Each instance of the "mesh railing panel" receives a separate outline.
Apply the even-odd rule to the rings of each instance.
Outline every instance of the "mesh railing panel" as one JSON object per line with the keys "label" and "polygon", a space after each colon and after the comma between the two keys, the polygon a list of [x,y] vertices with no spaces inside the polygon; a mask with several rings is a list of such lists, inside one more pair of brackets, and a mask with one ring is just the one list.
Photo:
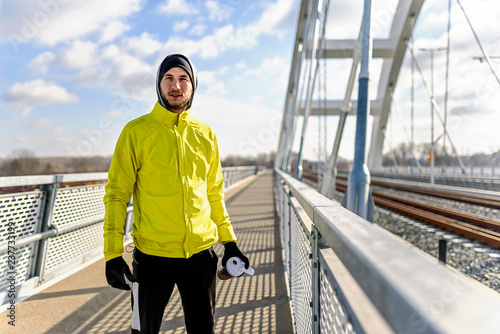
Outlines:
{"label": "mesh railing panel", "polygon": [[[7,252],[0,253],[0,291],[4,291],[7,290],[10,284],[10,279],[11,275],[15,275],[15,285],[20,284],[26,281],[31,277],[31,273],[33,266],[33,259],[34,249],[33,244],[29,244],[15,249],[14,264],[9,261],[13,259],[8,256],[12,255]],[[11,265],[13,266],[14,270],[11,270]]]}
{"label": "mesh railing panel", "polygon": [[103,245],[103,222],[99,222],[64,234],[51,239],[49,245],[46,267],[47,272],[70,260],[74,259]]}
{"label": "mesh railing panel", "polygon": [[321,333],[335,334],[339,333],[352,334],[356,333],[353,328],[352,324],[350,322],[347,314],[339,299],[336,291],[333,287],[327,276],[324,272],[320,272],[320,323]]}
{"label": "mesh railing panel", "polygon": [[70,223],[100,216],[103,217],[105,212],[103,200],[105,192],[105,185],[95,185],[97,186],[76,187],[65,189],[59,189],[55,203],[53,217],[53,225],[60,226]]}
{"label": "mesh railing panel", "polygon": [[290,276],[291,296],[295,323],[296,333],[301,334],[312,333],[312,272],[310,254],[312,254],[312,246],[308,237],[307,233],[303,228],[299,218],[294,210],[292,210],[290,232],[291,244],[290,242],[291,256]]}
{"label": "mesh railing panel", "polygon": [[[38,231],[45,197],[43,192],[29,192],[25,193],[13,194],[0,196],[0,244],[6,244],[10,240],[16,241],[23,237],[31,235]],[[9,254],[8,251],[0,253],[0,291],[4,291],[10,284],[8,280],[11,275],[15,276],[16,285],[22,283],[30,278],[32,270],[36,242],[20,247],[11,244],[13,253]],[[16,269],[11,271],[11,264]],[[13,255],[9,260],[9,255]]]}
{"label": "mesh railing panel", "polygon": [[[101,184],[100,185],[84,186],[60,189],[58,191],[54,207],[53,218],[53,225],[61,226],[91,218],[103,218],[105,213],[105,208],[103,202],[103,198],[105,194],[105,185]],[[103,222],[99,222],[58,236],[50,239],[47,256],[46,271],[48,272],[70,260],[74,259],[103,245]]]}
{"label": "mesh railing panel", "polygon": [[[316,238],[311,237],[311,232],[297,212],[289,193],[288,188],[276,178],[276,198],[280,219],[281,237],[284,249],[285,270],[289,278],[288,282],[290,291],[291,308],[294,319],[294,333],[300,334],[305,333],[318,333],[329,334],[335,333],[352,334],[357,333],[350,320],[351,315],[346,311],[350,308],[343,306],[344,299],[339,298],[337,285],[334,276],[327,267],[321,254],[317,254],[319,260],[316,268],[314,264],[315,253],[317,248],[313,243],[318,242]],[[319,314],[319,325],[315,322],[314,313]],[[319,293],[316,300],[313,292]],[[317,279],[314,274],[317,269],[318,273]],[[315,278],[319,287],[313,282]]]}
{"label": "mesh railing panel", "polygon": [[44,199],[44,194],[41,192],[30,192],[28,193],[23,193],[0,196],[0,243],[8,242],[9,230],[8,232],[9,222],[15,222],[15,231],[16,239],[33,234],[38,227],[38,222],[40,219],[41,210]]}

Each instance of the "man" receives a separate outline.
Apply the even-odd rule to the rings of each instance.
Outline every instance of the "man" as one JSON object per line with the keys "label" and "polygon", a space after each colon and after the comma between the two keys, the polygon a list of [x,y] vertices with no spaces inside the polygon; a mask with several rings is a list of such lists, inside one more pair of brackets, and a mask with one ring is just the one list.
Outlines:
{"label": "man", "polygon": [[[215,279],[218,259],[211,246],[218,241],[224,245],[223,266],[231,256],[240,256],[248,269],[249,261],[236,246],[236,238],[227,213],[223,196],[223,181],[216,137],[210,127],[188,115],[198,83],[197,72],[191,61],[182,54],[172,54],[165,58],[158,68],[156,87],[158,100],[150,114],[144,115],[128,123],[123,130],[118,140],[110,167],[104,200],[106,210],[104,229],[104,249],[107,281],[113,287],[125,290],[131,290],[124,277],[132,282],[132,333],[159,333],[164,310],[176,284],[181,296],[187,333],[214,333]],[[127,204],[132,194],[134,210],[133,237],[135,248],[133,256],[133,275],[122,257],[124,228]]]}

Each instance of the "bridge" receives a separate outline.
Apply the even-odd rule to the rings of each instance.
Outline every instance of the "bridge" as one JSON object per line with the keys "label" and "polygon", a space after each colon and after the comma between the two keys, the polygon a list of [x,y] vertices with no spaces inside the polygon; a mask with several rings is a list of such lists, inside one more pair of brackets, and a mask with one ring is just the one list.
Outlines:
{"label": "bridge", "polygon": [[[404,56],[413,51],[407,47],[424,0],[400,0],[397,4],[388,39],[371,40],[368,23],[362,24],[358,40],[327,40],[324,35],[329,9],[334,1],[303,0],[300,6],[295,43],[280,138],[274,171],[253,167],[224,167],[226,204],[240,244],[256,271],[255,275],[217,282],[216,333],[494,333],[500,330],[500,294],[432,257],[373,223],[373,206],[369,195],[371,172],[383,173],[382,161],[385,133]],[[131,319],[129,294],[107,286],[104,275],[102,228],[104,212],[102,200],[107,173],[0,177],[0,274],[1,333],[128,333]],[[314,182],[305,179],[305,146],[308,118],[339,114],[339,123],[331,155],[311,167],[319,178]],[[347,200],[342,205],[334,199],[339,147],[348,115],[357,115],[355,158],[347,182],[356,206]],[[343,100],[317,99],[314,92],[320,85],[320,60],[350,57],[352,66]],[[495,171],[478,174],[464,167],[457,156],[457,169],[451,180],[459,180],[459,186],[488,187],[490,197],[499,198]],[[390,171],[383,176],[431,183],[431,189],[439,189],[444,179],[435,168],[433,158],[429,166],[413,165],[406,173]],[[161,333],[185,333],[179,294],[174,293],[164,315]],[[371,57],[383,59],[376,100],[368,100],[368,68]],[[126,223],[125,260],[131,261],[131,231],[133,212],[130,202]],[[359,66],[361,66],[358,101],[350,101]],[[373,118],[371,139],[367,145],[366,118],[370,114]],[[369,22],[370,1],[365,1],[365,22]],[[432,107],[436,113],[440,110],[429,90]],[[223,249],[219,245],[215,250],[221,258]],[[450,146],[454,142],[444,130]]]}

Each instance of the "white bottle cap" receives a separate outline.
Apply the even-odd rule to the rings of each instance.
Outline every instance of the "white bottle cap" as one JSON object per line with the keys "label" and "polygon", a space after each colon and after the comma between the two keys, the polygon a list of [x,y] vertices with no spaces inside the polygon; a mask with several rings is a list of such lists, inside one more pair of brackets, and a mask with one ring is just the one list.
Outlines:
{"label": "white bottle cap", "polygon": [[232,257],[227,261],[226,265],[226,269],[229,274],[236,277],[242,275],[243,273],[247,273],[249,275],[254,275],[255,272],[254,269],[249,267],[248,269],[245,268],[245,264],[240,258],[236,257]]}

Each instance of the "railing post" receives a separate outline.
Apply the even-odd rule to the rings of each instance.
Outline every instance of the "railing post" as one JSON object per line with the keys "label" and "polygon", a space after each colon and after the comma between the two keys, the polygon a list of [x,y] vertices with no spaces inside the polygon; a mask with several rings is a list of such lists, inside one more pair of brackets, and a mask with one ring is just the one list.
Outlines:
{"label": "railing post", "polygon": [[[41,220],[40,232],[44,232],[51,229],[53,219],[55,202],[56,200],[59,183],[62,178],[62,175],[54,175],[54,182],[51,184],[41,185],[41,190],[45,192],[46,199]],[[48,252],[48,248],[50,240],[48,237],[39,241],[37,253],[35,260],[35,267],[34,276],[38,276],[38,285],[42,284],[44,280]]]}
{"label": "railing post", "polygon": [[320,334],[320,287],[319,272],[320,268],[319,259],[319,243],[318,241],[319,237],[318,232],[314,226],[311,231],[312,251],[313,256],[312,261],[312,300],[312,305],[313,309],[312,315],[313,319],[313,334]]}
{"label": "railing post", "polygon": [[285,192],[287,200],[288,210],[288,217],[287,221],[288,233],[287,244],[288,242],[288,264],[287,262],[288,267],[288,271],[289,275],[288,276],[290,289],[292,286],[292,241],[292,226],[291,222],[292,218],[292,209],[291,200],[292,194],[290,190],[288,190],[288,193]]}

